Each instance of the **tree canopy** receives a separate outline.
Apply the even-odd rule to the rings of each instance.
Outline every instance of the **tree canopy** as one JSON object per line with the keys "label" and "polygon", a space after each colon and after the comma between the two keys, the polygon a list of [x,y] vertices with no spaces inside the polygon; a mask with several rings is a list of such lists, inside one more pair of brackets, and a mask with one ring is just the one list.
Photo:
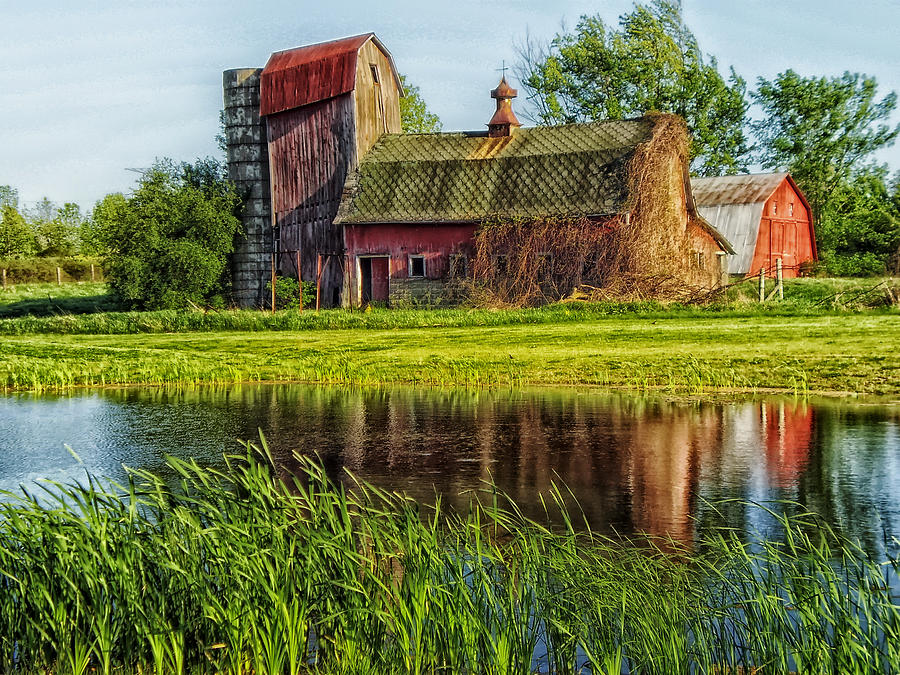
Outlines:
{"label": "tree canopy", "polygon": [[18,207],[18,190],[8,185],[0,185],[0,207],[6,206],[10,206],[17,209]]}
{"label": "tree canopy", "polygon": [[33,232],[24,218],[11,203],[3,203],[0,207],[0,258],[18,258],[27,256],[32,254],[34,250],[34,239]]}
{"label": "tree canopy", "polygon": [[896,108],[897,98],[893,92],[876,102],[877,84],[875,77],[846,72],[840,77],[804,77],[790,69],[770,81],[760,77],[752,99],[762,108],[763,118],[751,124],[759,142],[756,158],[763,168],[788,170],[805,192],[816,214],[821,215],[835,191],[853,177],[854,172],[863,169],[876,151],[893,143],[900,131],[900,125],[892,127],[885,123]]}
{"label": "tree canopy", "polygon": [[227,285],[226,263],[240,225],[237,215],[240,200],[233,185],[226,179],[224,168],[215,160],[208,159],[178,165],[168,159],[158,162],[143,174],[132,196],[109,195],[97,204],[93,216],[97,233],[107,251],[104,266],[113,291],[127,304],[142,309],[182,308],[190,305],[223,304]]}
{"label": "tree canopy", "polygon": [[432,133],[441,131],[442,124],[438,116],[428,109],[418,87],[410,84],[405,75],[400,75],[401,83],[404,89],[405,95],[400,98],[400,110],[403,133]]}
{"label": "tree canopy", "polygon": [[520,50],[520,61],[517,71],[534,109],[532,117],[541,124],[555,124],[634,117],[652,111],[676,113],[684,118],[692,135],[692,170],[701,175],[733,173],[746,169],[748,149],[745,133],[747,103],[745,81],[732,70],[727,80],[719,73],[715,58],[703,54],[695,37],[683,20],[680,3],[667,0],[654,0],[649,4],[637,4],[631,12],[620,17],[618,28],[607,26],[600,16],[582,16],[574,30],[557,34],[547,46],[527,42]]}

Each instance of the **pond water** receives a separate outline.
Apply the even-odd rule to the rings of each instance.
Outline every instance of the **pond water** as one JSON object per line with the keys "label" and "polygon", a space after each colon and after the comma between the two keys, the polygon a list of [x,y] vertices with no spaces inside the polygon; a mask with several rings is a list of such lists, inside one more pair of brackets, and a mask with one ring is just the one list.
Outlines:
{"label": "pond water", "polygon": [[[293,452],[316,454],[336,477],[345,469],[377,485],[405,491],[422,500],[433,500],[436,492],[457,506],[491,479],[533,515],[541,513],[540,493],[546,493],[554,480],[571,488],[592,527],[608,532],[647,532],[691,543],[701,531],[724,524],[748,533],[764,532],[772,521],[746,501],[791,500],[788,510],[810,508],[870,550],[883,552],[893,536],[900,536],[900,406],[783,399],[746,400],[735,402],[681,401],[574,390],[478,391],[411,389],[346,389],[274,384],[174,391],[146,388],[89,390],[60,395],[17,394],[0,397],[0,489],[11,490],[40,479],[79,480],[85,471],[121,479],[124,465],[164,472],[164,456],[192,457],[207,465],[220,465],[222,452],[239,450],[236,439],[254,440],[262,429],[279,463],[290,468]],[[80,465],[64,445],[81,457]]]}

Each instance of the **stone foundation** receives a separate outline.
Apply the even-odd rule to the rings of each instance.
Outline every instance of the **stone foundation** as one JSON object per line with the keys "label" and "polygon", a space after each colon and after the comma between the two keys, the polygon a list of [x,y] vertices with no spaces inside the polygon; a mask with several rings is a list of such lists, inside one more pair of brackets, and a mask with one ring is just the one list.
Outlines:
{"label": "stone foundation", "polygon": [[444,304],[445,284],[443,280],[422,278],[390,278],[390,302],[392,306],[405,306],[421,304]]}

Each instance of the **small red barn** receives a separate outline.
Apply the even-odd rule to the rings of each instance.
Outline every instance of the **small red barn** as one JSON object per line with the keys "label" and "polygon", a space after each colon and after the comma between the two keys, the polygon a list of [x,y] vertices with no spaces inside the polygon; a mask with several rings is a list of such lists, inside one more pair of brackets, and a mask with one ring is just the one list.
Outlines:
{"label": "small red barn", "polygon": [[788,173],[769,173],[692,179],[694,199],[700,214],[729,240],[737,253],[728,260],[728,273],[738,275],[756,275],[761,268],[770,271],[775,269],[777,259],[781,258],[784,278],[800,276],[806,264],[818,260],[811,209],[805,197]]}

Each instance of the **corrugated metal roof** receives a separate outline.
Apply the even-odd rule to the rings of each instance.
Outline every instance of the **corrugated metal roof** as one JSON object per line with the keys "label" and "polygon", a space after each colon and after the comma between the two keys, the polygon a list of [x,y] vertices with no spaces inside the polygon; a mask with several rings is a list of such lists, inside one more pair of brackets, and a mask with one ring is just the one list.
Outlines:
{"label": "corrugated metal roof", "polygon": [[304,106],[349,92],[355,88],[358,50],[371,39],[388,58],[399,87],[399,77],[390,54],[373,32],[364,34],[273,53],[262,71],[260,89],[260,115],[268,115]]}
{"label": "corrugated metal roof", "polygon": [[762,213],[765,201],[743,204],[729,204],[697,206],[699,213],[708,221],[730,242],[735,253],[727,259],[729,274],[745,274],[749,270],[757,241]]}
{"label": "corrugated metal roof", "polygon": [[651,138],[652,120],[642,119],[520,129],[508,137],[490,138],[483,134],[396,134],[383,136],[363,159],[356,175],[352,177],[337,220],[344,223],[473,222],[489,216],[528,217],[577,214],[606,215],[621,212],[628,198],[626,164],[637,145]]}
{"label": "corrugated metal roof", "polygon": [[788,177],[788,173],[768,173],[766,174],[750,174],[705,178],[694,178],[691,182],[695,202],[698,207],[729,204],[747,204],[765,202],[784,180]]}

